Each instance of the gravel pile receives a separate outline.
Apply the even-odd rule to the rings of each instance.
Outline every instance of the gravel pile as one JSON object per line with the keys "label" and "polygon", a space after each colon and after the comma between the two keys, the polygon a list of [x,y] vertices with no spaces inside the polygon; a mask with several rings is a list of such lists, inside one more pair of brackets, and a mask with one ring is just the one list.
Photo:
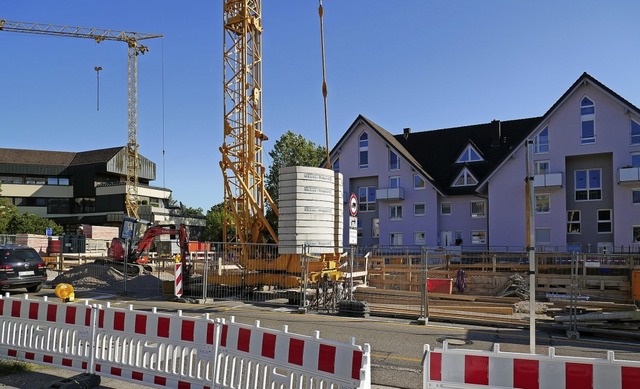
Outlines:
{"label": "gravel pile", "polygon": [[128,296],[131,294],[141,298],[148,297],[157,297],[162,295],[162,284],[163,280],[172,280],[174,276],[164,273],[156,275],[145,272],[137,275],[128,274],[125,286],[125,275],[122,270],[116,266],[100,263],[88,263],[74,267],[59,274],[50,275],[46,286],[53,288],[60,283],[66,283],[72,285],[76,291],[80,292],[85,291],[91,291],[103,293],[121,293],[126,291]]}

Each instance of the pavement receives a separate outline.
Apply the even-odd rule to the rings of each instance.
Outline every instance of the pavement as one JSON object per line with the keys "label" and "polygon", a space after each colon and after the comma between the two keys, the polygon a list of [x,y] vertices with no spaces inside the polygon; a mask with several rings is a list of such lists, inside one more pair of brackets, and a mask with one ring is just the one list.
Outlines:
{"label": "pavement", "polygon": [[[73,370],[45,366],[33,364],[33,371],[17,373],[0,377],[0,387],[8,389],[14,388],[19,389],[40,389],[48,388],[71,389],[95,388],[102,389],[135,389],[148,388],[145,386],[111,378],[100,377],[100,383],[96,387],[97,381],[95,378],[84,375]],[[371,389],[401,389],[394,387],[371,384]]]}

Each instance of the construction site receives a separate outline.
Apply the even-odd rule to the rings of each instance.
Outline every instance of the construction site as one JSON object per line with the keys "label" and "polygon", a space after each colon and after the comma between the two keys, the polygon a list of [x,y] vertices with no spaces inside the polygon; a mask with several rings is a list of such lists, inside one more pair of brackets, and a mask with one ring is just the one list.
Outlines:
{"label": "construction site", "polygon": [[[327,156],[323,167],[288,167],[280,170],[280,201],[274,202],[265,188],[264,142],[270,138],[263,127],[262,94],[262,17],[260,0],[225,0],[223,7],[223,96],[222,145],[217,145],[224,197],[223,242],[199,242],[191,240],[185,225],[153,225],[139,218],[139,163],[137,132],[137,58],[148,50],[142,42],[163,36],[105,29],[0,20],[0,33],[24,33],[123,42],[128,47],[128,118],[125,159],[122,163],[126,176],[125,212],[106,236],[92,237],[88,230],[98,231],[101,226],[84,226],[86,240],[82,251],[68,252],[62,237],[40,236],[6,236],[3,243],[25,244],[39,250],[49,269],[49,288],[63,282],[73,285],[78,296],[89,293],[121,294],[141,298],[163,298],[195,303],[209,299],[227,299],[295,307],[302,313],[310,311],[363,317],[374,315],[504,326],[526,327],[531,313],[554,328],[565,330],[574,325],[589,331],[619,331],[629,335],[640,328],[640,313],[635,302],[640,301],[640,254],[535,253],[535,263],[530,263],[529,251],[451,251],[446,247],[365,247],[345,236],[346,213],[357,214],[346,199],[342,174],[334,170],[330,156],[326,80],[323,73],[323,91]],[[278,218],[277,228],[267,219],[267,209]],[[535,295],[531,294],[530,278],[535,272]],[[537,301],[536,312],[530,312],[529,299]],[[321,34],[323,23],[322,1],[319,6]],[[323,68],[324,73],[324,35],[321,35]]]}

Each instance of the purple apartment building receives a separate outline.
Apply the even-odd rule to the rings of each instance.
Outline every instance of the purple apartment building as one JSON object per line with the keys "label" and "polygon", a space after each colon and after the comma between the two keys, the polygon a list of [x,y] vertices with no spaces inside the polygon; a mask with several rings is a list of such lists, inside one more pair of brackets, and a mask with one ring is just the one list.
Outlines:
{"label": "purple apartment building", "polygon": [[[355,193],[359,201],[358,224],[358,244],[364,246],[417,246],[438,247],[459,246],[466,250],[522,250],[526,245],[526,213],[527,140],[533,141],[534,197],[536,246],[539,250],[591,252],[607,252],[637,250],[640,246],[640,109],[585,72],[542,116],[419,132],[406,129],[400,134],[393,135],[367,118],[359,115],[330,153],[334,169],[344,175],[345,201],[350,193]],[[348,236],[346,214],[344,238]]]}

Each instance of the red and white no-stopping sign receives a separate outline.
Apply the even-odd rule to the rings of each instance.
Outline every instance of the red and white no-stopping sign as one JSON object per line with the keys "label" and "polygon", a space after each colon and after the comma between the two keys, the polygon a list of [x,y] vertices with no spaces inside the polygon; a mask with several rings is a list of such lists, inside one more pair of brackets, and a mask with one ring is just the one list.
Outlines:
{"label": "red and white no-stopping sign", "polygon": [[351,216],[356,216],[358,212],[358,201],[356,196],[353,192],[350,196],[349,203],[349,211]]}

